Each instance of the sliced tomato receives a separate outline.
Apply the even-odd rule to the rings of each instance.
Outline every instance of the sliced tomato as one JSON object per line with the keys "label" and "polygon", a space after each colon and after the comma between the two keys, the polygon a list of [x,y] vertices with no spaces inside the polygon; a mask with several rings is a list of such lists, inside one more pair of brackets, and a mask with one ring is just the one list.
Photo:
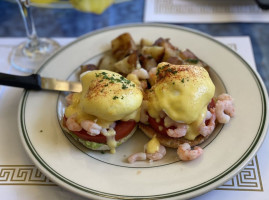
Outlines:
{"label": "sliced tomato", "polygon": [[214,108],[216,103],[214,98],[212,98],[210,103],[208,104],[207,109],[210,110],[212,108]]}
{"label": "sliced tomato", "polygon": [[[170,137],[167,134],[167,130],[170,129],[174,129],[177,128],[173,126],[166,128],[164,125],[164,119],[160,119],[160,121],[158,122],[153,118],[149,116],[148,121],[151,126],[156,132],[168,137]],[[159,128],[162,127],[161,129]]]}
{"label": "sliced tomato", "polygon": [[[171,137],[167,135],[167,130],[170,129],[174,129],[177,127],[173,126],[169,127],[168,128],[164,126],[164,119],[161,118],[159,122],[156,121],[154,117],[153,119],[152,117],[148,115],[148,121],[152,128],[158,133],[162,134],[164,136]],[[208,104],[207,109],[210,110],[212,108],[214,108],[216,103],[214,98],[212,98],[210,103]],[[208,120],[204,123],[208,124],[209,120]],[[162,127],[161,129],[160,131],[160,127]]]}
{"label": "sliced tomato", "polygon": [[[210,111],[210,109],[215,108],[216,104],[216,102],[214,98],[212,98],[210,103],[209,103],[207,107],[208,111]],[[209,119],[205,121],[206,126],[208,126],[208,125],[210,121],[210,119]]]}
{"label": "sliced tomato", "polygon": [[[136,124],[136,122],[132,120],[128,121],[117,121],[116,124],[115,129],[116,133],[115,140],[117,141],[127,136],[134,128]],[[107,141],[105,136],[101,134],[94,136],[89,135],[83,128],[81,131],[73,131],[71,132],[75,134],[80,138],[89,141],[106,144]],[[64,126],[65,124],[66,119],[64,116]]]}

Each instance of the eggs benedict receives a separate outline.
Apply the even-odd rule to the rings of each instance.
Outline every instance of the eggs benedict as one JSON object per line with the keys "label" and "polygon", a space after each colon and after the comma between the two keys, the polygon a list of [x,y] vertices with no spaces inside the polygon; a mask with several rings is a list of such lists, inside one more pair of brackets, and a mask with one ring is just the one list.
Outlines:
{"label": "eggs benedict", "polygon": [[[211,109],[210,105],[215,92],[215,87],[207,71],[203,67],[192,65],[174,65],[164,62],[158,64],[154,81],[151,88],[147,90],[143,101],[141,115],[141,122],[140,127],[145,134],[151,138],[156,134],[158,139],[162,145],[174,148],[178,148],[180,144],[188,143],[192,146],[199,144],[205,140],[215,127],[215,112],[213,108]],[[143,113],[145,116],[142,117]]]}
{"label": "eggs benedict", "polygon": [[93,150],[109,150],[114,154],[116,147],[127,140],[134,133],[140,118],[140,107],[143,97],[141,90],[136,85],[136,84],[117,73],[106,70],[93,70],[81,74],[80,78],[82,85],[82,92],[72,94],[68,97],[69,105],[65,110],[63,124],[67,131],[71,135],[85,146]]}

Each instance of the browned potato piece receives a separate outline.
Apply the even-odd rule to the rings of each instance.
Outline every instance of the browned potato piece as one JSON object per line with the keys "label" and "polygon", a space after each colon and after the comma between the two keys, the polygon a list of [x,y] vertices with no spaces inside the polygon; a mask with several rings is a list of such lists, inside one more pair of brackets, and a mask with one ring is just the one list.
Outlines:
{"label": "browned potato piece", "polygon": [[170,60],[168,59],[172,57],[177,58],[181,60],[179,56],[179,52],[178,49],[175,49],[171,47],[170,43],[164,43],[164,50],[165,48],[164,53],[164,55],[162,61],[168,62],[166,61]]}
{"label": "browned potato piece", "polygon": [[181,51],[180,53],[180,57],[183,57],[181,58],[185,60],[188,59],[197,60],[198,59],[196,55],[188,49],[184,50],[186,51]]}
{"label": "browned potato piece", "polygon": [[98,64],[98,68],[100,69],[113,71],[115,70],[114,67],[115,62],[116,64],[116,60],[112,55],[110,51],[109,53],[103,56],[100,60]]}
{"label": "browned potato piece", "polygon": [[114,64],[114,69],[118,72],[125,74],[129,74],[130,73],[135,69],[136,69],[138,57],[136,53],[133,53],[123,59]]}
{"label": "browned potato piece", "polygon": [[165,61],[171,64],[178,65],[184,64],[183,63],[183,61],[178,57],[170,57]]}
{"label": "browned potato piece", "polygon": [[203,67],[208,71],[209,71],[209,67],[210,68],[207,63],[206,63],[198,58],[193,52],[188,49],[184,50],[186,51],[181,51],[180,53],[180,57],[184,60],[184,64],[190,64],[197,65]]}
{"label": "browned potato piece", "polygon": [[169,42],[170,39],[168,39],[158,38],[154,43],[154,45],[166,47],[169,47],[171,49],[176,50],[178,49]]}
{"label": "browned potato piece", "polygon": [[142,54],[145,55],[149,55],[153,57],[156,61],[156,62],[160,62],[164,54],[164,50],[165,51],[164,47],[156,46],[144,46],[141,51]]}
{"label": "browned potato piece", "polygon": [[92,64],[87,64],[85,65],[81,65],[80,68],[80,74],[85,73],[83,72],[95,70],[97,69],[97,66]]}
{"label": "browned potato piece", "polygon": [[145,46],[151,46],[154,44],[152,42],[146,39],[142,38],[140,41],[140,46],[141,48]]}
{"label": "browned potato piece", "polygon": [[152,68],[157,66],[157,62],[156,61],[153,57],[145,55],[141,55],[143,54],[139,55],[139,60],[142,67],[148,71]]}
{"label": "browned potato piece", "polygon": [[137,49],[137,48],[134,41],[129,33],[124,33],[119,36],[111,41],[112,51],[113,56],[117,59],[117,61],[121,60],[122,59],[128,55],[136,51]]}
{"label": "browned potato piece", "polygon": [[[176,57],[179,60],[181,60],[180,56],[179,58],[179,50],[169,42],[169,39],[166,39],[160,38],[156,40],[154,44],[158,46],[160,46],[164,47],[164,55],[162,59],[162,61],[167,62],[168,62],[168,61],[172,56],[174,62]],[[178,62],[180,61],[176,61]]]}

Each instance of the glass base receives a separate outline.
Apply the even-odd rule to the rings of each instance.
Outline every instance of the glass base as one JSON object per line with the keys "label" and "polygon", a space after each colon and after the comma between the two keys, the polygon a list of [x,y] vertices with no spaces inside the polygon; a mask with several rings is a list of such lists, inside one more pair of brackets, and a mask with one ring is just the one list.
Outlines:
{"label": "glass base", "polygon": [[10,64],[16,69],[23,72],[31,73],[35,73],[40,67],[43,62],[54,52],[59,49],[60,45],[55,41],[50,39],[45,38],[41,38],[40,37],[38,46],[29,48],[28,41],[23,42],[13,49],[10,55]]}

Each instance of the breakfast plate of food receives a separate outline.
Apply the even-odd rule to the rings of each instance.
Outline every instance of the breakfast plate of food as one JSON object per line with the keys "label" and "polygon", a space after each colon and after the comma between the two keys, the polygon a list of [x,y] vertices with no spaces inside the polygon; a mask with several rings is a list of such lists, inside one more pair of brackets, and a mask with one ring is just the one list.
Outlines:
{"label": "breakfast plate of food", "polygon": [[226,182],[243,169],[257,152],[263,142],[268,128],[267,103],[267,92],[259,75],[236,53],[228,47],[209,36],[197,31],[177,26],[158,24],[137,24],[108,28],[82,36],[58,51],[43,64],[38,72],[42,76],[64,80],[82,82],[82,91],[77,93],[63,92],[25,91],[22,97],[19,112],[20,135],[26,151],[37,167],[53,182],[77,194],[93,199],[185,199],[195,197],[211,190]]}

